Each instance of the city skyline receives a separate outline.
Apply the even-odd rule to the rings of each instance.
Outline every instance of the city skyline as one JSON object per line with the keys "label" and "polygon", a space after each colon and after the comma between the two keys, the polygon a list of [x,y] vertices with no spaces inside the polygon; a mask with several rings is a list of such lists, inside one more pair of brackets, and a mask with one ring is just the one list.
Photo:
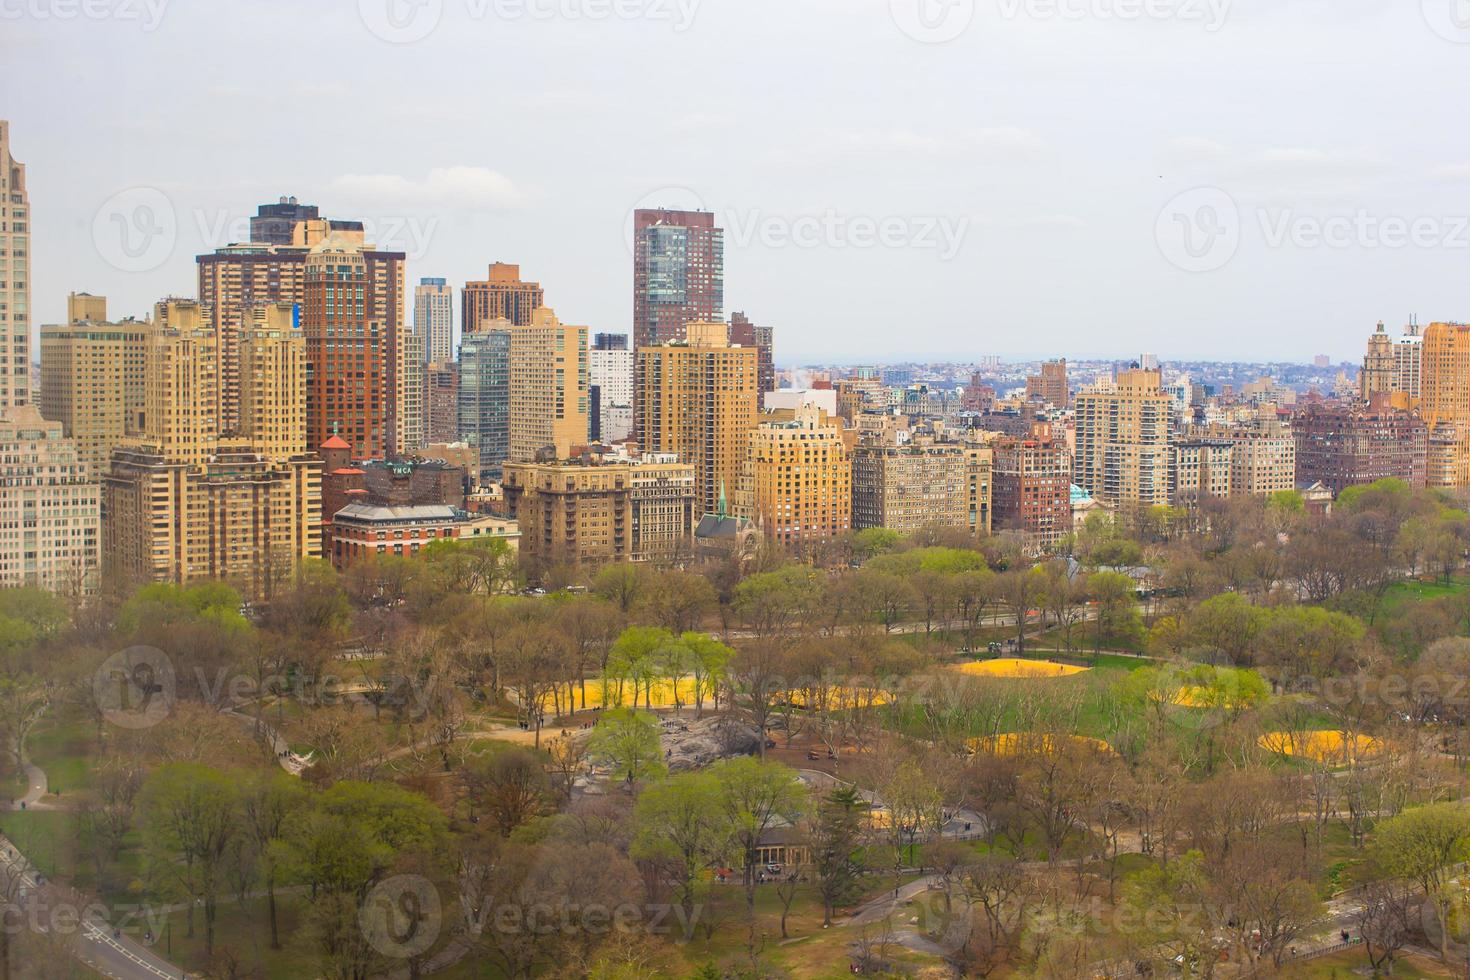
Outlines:
{"label": "city skyline", "polygon": [[[759,12],[705,1],[682,23],[678,4],[649,4],[642,19],[496,19],[496,5],[440,4],[443,16],[422,39],[390,44],[367,2],[233,20],[226,37],[213,11],[164,4],[156,23],[140,5],[135,19],[7,18],[0,79],[19,92],[46,60],[58,82],[7,108],[37,201],[35,323],[57,322],[73,289],[109,295],[118,311],[143,312],[158,296],[187,289],[194,255],[245,237],[255,206],[283,195],[373,223],[377,242],[410,252],[407,274],[466,282],[497,258],[518,262],[548,289],[548,302],[597,332],[631,332],[627,228],[636,207],[709,207],[726,230],[726,311],[741,309],[781,332],[780,363],[810,363],[839,345],[856,360],[964,359],[973,352],[1077,357],[1156,349],[1165,357],[1230,360],[1264,348],[1293,360],[1354,358],[1361,327],[1384,321],[1463,319],[1452,284],[1470,241],[1452,202],[1467,180],[1465,136],[1437,123],[1453,96],[1362,67],[1381,59],[1449,73],[1463,54],[1416,5],[1365,0],[1348,5],[1168,4],[1172,20],[1042,16],[1042,5],[1016,1],[981,10],[946,44],[916,41],[887,3],[781,5],[782,39],[765,39]],[[444,123],[434,142],[365,136],[348,117],[295,124],[281,106],[347,98],[383,76],[392,83],[374,96],[375,130]],[[1240,239],[1194,273],[1166,235],[1174,217],[1236,208]],[[96,243],[145,204],[174,240],[166,255],[104,256]],[[650,119],[635,96],[666,67],[705,64],[740,49],[747,87],[688,70]],[[277,58],[310,70],[239,78],[240,55],[266,38]],[[1402,224],[1424,219],[1429,247],[1393,246]],[[861,244],[886,219],[897,219],[899,247]],[[489,90],[497,93],[495,126],[467,127]],[[807,68],[795,84],[778,83],[798,54]],[[1315,93],[1331,88],[1344,109],[1317,106]],[[582,164],[589,144],[605,148],[594,171]],[[125,69],[128,87],[93,84]]]}

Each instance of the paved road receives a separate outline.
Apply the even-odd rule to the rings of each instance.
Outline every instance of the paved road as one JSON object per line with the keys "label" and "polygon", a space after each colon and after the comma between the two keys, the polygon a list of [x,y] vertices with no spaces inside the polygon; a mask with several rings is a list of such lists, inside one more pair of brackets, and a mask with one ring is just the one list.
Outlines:
{"label": "paved road", "polygon": [[76,927],[76,940],[72,948],[74,955],[93,969],[112,980],[156,980],[163,977],[178,980],[187,976],[183,970],[155,955],[142,943],[128,934],[113,935],[113,927],[94,913],[87,912],[91,902],[49,882],[40,883],[37,871],[9,840],[0,835],[0,864],[10,883],[15,885],[15,903],[27,923],[40,922],[43,929],[54,923],[76,921],[68,914],[74,912],[77,917],[86,916]]}

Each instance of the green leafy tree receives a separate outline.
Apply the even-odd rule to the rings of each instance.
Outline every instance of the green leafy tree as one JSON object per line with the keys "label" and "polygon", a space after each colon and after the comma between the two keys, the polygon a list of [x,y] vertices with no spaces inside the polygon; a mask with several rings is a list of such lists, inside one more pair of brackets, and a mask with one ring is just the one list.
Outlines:
{"label": "green leafy tree", "polygon": [[202,905],[205,928],[205,956],[213,957],[217,901],[221,889],[226,883],[226,858],[239,831],[240,799],[236,778],[198,763],[178,763],[164,765],[150,774],[141,791],[141,808],[155,866],[180,883],[189,898],[188,925],[192,936],[194,901]]}
{"label": "green leafy tree", "polygon": [[611,766],[613,776],[624,781],[630,789],[638,781],[661,774],[665,769],[657,717],[649,712],[621,708],[605,712],[589,739],[589,755],[606,761]]}
{"label": "green leafy tree", "polygon": [[1375,831],[1370,853],[1376,865],[1389,875],[1417,883],[1436,911],[1441,955],[1447,960],[1451,887],[1455,866],[1470,858],[1470,808],[1458,803],[1442,803],[1408,810],[1383,822]]}
{"label": "green leafy tree", "polygon": [[687,939],[693,936],[695,905],[706,892],[711,869],[724,858],[730,847],[731,838],[720,809],[720,786],[709,772],[693,772],[673,776],[649,786],[639,795],[633,814],[635,833],[629,854],[650,868],[671,887],[682,910]]}

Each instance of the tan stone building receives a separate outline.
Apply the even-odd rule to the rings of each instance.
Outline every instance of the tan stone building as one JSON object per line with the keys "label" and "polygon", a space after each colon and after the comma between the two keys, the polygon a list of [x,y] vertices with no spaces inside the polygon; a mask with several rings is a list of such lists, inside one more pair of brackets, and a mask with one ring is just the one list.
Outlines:
{"label": "tan stone building", "polygon": [[30,401],[30,334],[31,330],[30,289],[31,270],[30,259],[31,222],[25,165],[15,160],[11,150],[9,122],[0,118],[0,408],[26,406]]}
{"label": "tan stone building", "polygon": [[700,513],[714,513],[722,492],[730,496],[737,487],[748,452],[748,434],[757,423],[759,408],[759,351],[753,347],[731,346],[724,323],[695,321],[685,327],[686,340],[638,349],[637,389],[635,393],[635,438],[640,448],[648,452],[671,453],[694,467]]}
{"label": "tan stone building", "polygon": [[249,396],[231,407],[243,429],[259,438],[223,438],[218,430],[222,407],[216,330],[197,303],[171,300],[160,309],[145,344],[145,394],[141,433],[115,448],[104,484],[103,569],[114,582],[226,580],[254,599],[266,598],[287,581],[301,560],[320,556],[320,461],[299,451],[303,435],[305,341],[281,310],[267,308],[240,335],[246,370],[238,389]]}
{"label": "tan stone building", "polygon": [[535,463],[506,463],[503,486],[507,511],[519,524],[521,550],[540,573],[557,566],[595,566],[617,562],[677,563],[688,557],[697,514],[694,467],[665,454],[650,454],[638,458],[588,455],[570,460]]}
{"label": "tan stone building", "polygon": [[95,477],[105,473],[112,449],[124,438],[138,433],[144,399],[146,336],[153,326],[147,321],[108,322],[105,297],[73,294],[68,300],[69,322],[41,327],[41,386],[38,402],[43,417],[61,423],[66,436],[75,440],[80,456]]}
{"label": "tan stone building", "polygon": [[882,527],[907,535],[929,525],[962,528],[971,528],[971,453],[964,445],[950,443],[922,442],[903,446],[866,444],[857,446],[852,454],[852,479],[853,493],[852,524],[854,530]]}
{"label": "tan stone building", "polygon": [[1421,389],[1421,415],[1429,431],[1430,441],[1428,465],[1429,485],[1452,489],[1470,485],[1470,325],[1435,322],[1424,331]]}
{"label": "tan stone building", "polygon": [[561,323],[551,308],[541,307],[533,312],[530,325],[523,326],[501,320],[486,329],[504,330],[510,334],[508,361],[508,460],[516,462],[533,462],[549,453],[556,459],[567,459],[576,448],[588,442],[589,409],[588,328]]}
{"label": "tan stone building", "polygon": [[1169,502],[1171,453],[1169,444],[1171,397],[1162,390],[1160,372],[1135,369],[1119,371],[1113,381],[1078,393],[1074,398],[1076,441],[1073,480],[1104,505],[1125,509],[1165,505]]}
{"label": "tan stone building", "polygon": [[1380,321],[1374,334],[1370,335],[1359,381],[1361,398],[1371,402],[1376,396],[1391,404],[1397,395],[1400,407],[1411,408],[1417,404],[1422,392],[1423,338],[1416,323],[1411,323],[1398,338],[1388,334],[1384,323]]}
{"label": "tan stone building", "polygon": [[766,413],[748,435],[748,447],[734,512],[762,527],[768,539],[788,547],[800,548],[836,538],[852,530],[852,467],[847,440],[839,420],[812,404],[793,409]]}

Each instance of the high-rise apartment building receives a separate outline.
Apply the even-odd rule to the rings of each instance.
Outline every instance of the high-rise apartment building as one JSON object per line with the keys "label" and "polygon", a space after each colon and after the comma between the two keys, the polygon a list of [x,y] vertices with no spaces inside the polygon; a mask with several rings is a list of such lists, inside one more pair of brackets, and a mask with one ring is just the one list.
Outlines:
{"label": "high-rise apartment building", "polygon": [[1174,442],[1171,448],[1169,494],[1171,502],[1178,506],[1193,506],[1206,499],[1223,499],[1231,495],[1231,481],[1233,445],[1229,440],[1198,437],[1189,437]]}
{"label": "high-rise apartment building", "polygon": [[1026,399],[1039,401],[1059,409],[1068,407],[1071,398],[1067,363],[1065,359],[1044,362],[1039,375],[1028,376],[1026,384]]}
{"label": "high-rise apartment building", "polygon": [[1263,496],[1282,491],[1292,490],[1296,485],[1296,444],[1290,426],[1280,420],[1272,410],[1257,419],[1232,425],[1217,425],[1191,430],[1193,434],[1208,439],[1226,440],[1232,447],[1230,466],[1230,494],[1238,496]]}
{"label": "high-rise apartment building", "polygon": [[1073,532],[1071,497],[1072,458],[1065,446],[1048,438],[1018,439],[1007,437],[992,443],[993,458],[992,512],[995,529],[1023,531],[1037,551],[1049,549]]}
{"label": "high-rise apartment building", "polygon": [[[77,596],[95,589],[99,545],[99,487],[74,441],[66,438],[62,422],[44,420],[31,399],[30,207],[25,168],[12,154],[9,122],[0,118],[0,585],[34,585]],[[72,309],[89,315],[98,311],[84,303]]]}
{"label": "high-rise apartment building", "polygon": [[458,415],[458,404],[460,381],[460,364],[452,362],[432,362],[427,365],[427,392],[428,444],[457,442],[460,438]]}
{"label": "high-rise apartment building", "polygon": [[[401,399],[412,398],[411,374],[405,361],[412,347],[404,321],[404,252],[381,251],[364,241],[362,222],[311,217],[296,221],[289,244],[254,243],[231,245],[198,257],[199,303],[210,310],[218,339],[223,434],[237,434],[240,424],[233,407],[239,405],[240,350],[239,335],[252,318],[254,308],[277,302],[301,305],[311,373],[310,424],[332,424],[314,410],[319,400],[336,391],[331,401],[321,403],[324,411],[345,415],[336,422],[343,427],[381,415],[383,420],[360,428],[377,430],[373,450],[363,449],[363,455],[411,451],[414,440],[413,404],[401,410]],[[348,296],[321,276],[330,262],[309,257],[322,249],[356,254],[347,264],[361,265],[351,289],[363,291],[361,296]],[[308,296],[308,266],[313,266],[319,279],[314,300]],[[353,370],[362,370],[354,393],[346,383]],[[325,438],[315,439],[316,429],[307,445],[319,445]],[[347,317],[357,317],[356,326],[348,327]],[[357,369],[346,362],[354,360],[364,362]]]}
{"label": "high-rise apartment building", "polygon": [[73,294],[68,300],[68,323],[41,326],[41,384],[37,403],[43,416],[62,425],[64,434],[75,441],[80,457],[96,479],[105,473],[112,450],[127,436],[137,434],[144,401],[146,335],[153,325],[146,321],[107,322],[106,297]]}
{"label": "high-rise apartment building", "polygon": [[31,323],[30,300],[30,230],[32,220],[26,183],[26,168],[12,156],[9,121],[0,119],[0,410],[27,405],[30,400],[30,337]]}
{"label": "high-rise apartment building", "polygon": [[984,443],[968,441],[964,444],[967,463],[967,526],[973,535],[986,535],[991,534],[993,517],[994,455],[992,447]]}
{"label": "high-rise apartment building", "polygon": [[723,229],[716,227],[712,212],[641,209],[634,212],[634,317],[633,340],[635,350],[685,340],[687,325],[693,322],[714,322],[723,320],[724,294],[724,258]]}
{"label": "high-rise apartment building", "polygon": [[521,281],[519,265],[497,262],[490,265],[485,280],[467,282],[462,292],[461,313],[462,337],[486,328],[492,321],[505,320],[519,326],[530,326],[535,311],[544,305],[544,291],[539,283]]}
{"label": "high-rise apartment building", "polygon": [[737,311],[731,314],[729,328],[729,340],[733,344],[758,348],[759,354],[759,391],[763,394],[776,391],[776,380],[774,364],[774,332],[772,328],[759,326],[751,322],[745,313]]}
{"label": "high-rise apartment building", "polygon": [[1397,338],[1387,333],[1384,323],[1380,321],[1369,339],[1360,377],[1360,394],[1365,401],[1375,401],[1375,395],[1381,405],[1407,409],[1416,407],[1421,395],[1423,352],[1423,338],[1417,323],[1411,322]]}
{"label": "high-rise apartment building", "polygon": [[520,523],[520,550],[539,575],[554,567],[595,566],[615,562],[674,563],[689,555],[697,509],[694,468],[667,455],[648,454],[635,459],[620,455],[534,463],[510,463],[505,466],[504,489],[508,512]]}
{"label": "high-rise apartment building", "polygon": [[414,359],[403,328],[403,253],[379,251],[363,243],[360,234],[332,232],[319,237],[308,222],[297,230],[299,239],[304,228],[315,242],[304,255],[302,321],[308,359],[308,445],[322,445],[332,434],[340,434],[352,447],[356,458],[379,458],[413,451],[413,408],[404,404],[410,379],[409,360]]}
{"label": "high-rise apartment building", "polygon": [[1131,369],[1118,372],[1112,383],[1104,383],[1075,395],[1076,452],[1074,481],[1107,507],[1145,508],[1169,503],[1171,456],[1169,446],[1171,397],[1162,390],[1160,372]]}
{"label": "high-rise apartment building", "polygon": [[589,403],[588,328],[563,324],[549,306],[536,309],[528,326],[509,324],[510,341],[508,363],[508,460],[525,463],[551,456],[556,459],[568,459],[574,448],[588,444]]}
{"label": "high-rise apartment building", "polygon": [[423,341],[425,359],[431,363],[448,363],[454,360],[453,289],[444,278],[422,277],[415,290],[414,317],[414,331]]}
{"label": "high-rise apartment building", "polygon": [[318,206],[300,204],[295,196],[282,196],[277,203],[266,203],[258,206],[257,214],[250,219],[250,244],[291,245],[297,222],[318,220],[320,215]]}
{"label": "high-rise apartment building", "polygon": [[786,547],[800,549],[838,538],[852,530],[852,466],[841,422],[813,404],[805,404],[795,409],[765,413],[748,435],[748,446],[735,513],[759,525],[768,539]]}
{"label": "high-rise apartment building", "polygon": [[634,352],[629,349],[627,335],[602,333],[595,336],[589,355],[590,407],[591,411],[589,429],[592,441],[612,444],[631,438],[633,431]]}
{"label": "high-rise apartment building", "polygon": [[1428,469],[1430,485],[1452,489],[1470,485],[1470,325],[1435,322],[1424,331],[1422,346],[1421,408],[1423,419],[1429,430],[1430,442]]}
{"label": "high-rise apartment building", "polygon": [[1310,405],[1292,417],[1296,457],[1296,484],[1301,487],[1319,483],[1338,493],[1350,486],[1372,483],[1385,478],[1398,478],[1413,487],[1423,488],[1428,480],[1429,431],[1419,414],[1395,410],[1377,411],[1325,405]]}
{"label": "high-rise apartment building", "polygon": [[461,345],[458,372],[457,415],[457,434],[454,440],[466,439],[479,455],[478,478],[497,480],[509,452],[509,362],[511,339],[509,321],[493,321],[498,327],[464,335]]}
{"label": "high-rise apartment building", "polygon": [[927,526],[970,528],[969,476],[970,460],[966,447],[961,444],[921,441],[903,445],[860,444],[852,452],[853,530],[882,527],[907,535]]}
{"label": "high-rise apartment building", "polygon": [[398,351],[398,367],[395,385],[395,425],[392,455],[398,458],[408,457],[419,452],[428,442],[428,370],[424,355],[423,337],[415,331],[407,330],[402,333]]}
{"label": "high-rise apartment building", "polygon": [[306,394],[306,351],[293,305],[261,308],[241,337],[244,396],[234,411],[248,437],[221,438],[217,334],[205,311],[194,301],[170,300],[158,311],[145,340],[145,392],[141,435],[123,441],[113,452],[105,482],[104,568],[110,580],[125,583],[164,581],[182,584],[203,579],[228,580],[249,597],[262,600],[290,579],[301,560],[320,556],[320,462],[302,452]]}
{"label": "high-rise apartment building", "polygon": [[719,322],[690,322],[685,339],[637,349],[638,376],[635,407],[637,444],[647,452],[676,454],[681,461],[694,465],[698,499],[703,513],[715,513],[720,495],[735,493],[748,451],[748,434],[757,423],[759,399],[757,349],[729,345],[727,326]]}

